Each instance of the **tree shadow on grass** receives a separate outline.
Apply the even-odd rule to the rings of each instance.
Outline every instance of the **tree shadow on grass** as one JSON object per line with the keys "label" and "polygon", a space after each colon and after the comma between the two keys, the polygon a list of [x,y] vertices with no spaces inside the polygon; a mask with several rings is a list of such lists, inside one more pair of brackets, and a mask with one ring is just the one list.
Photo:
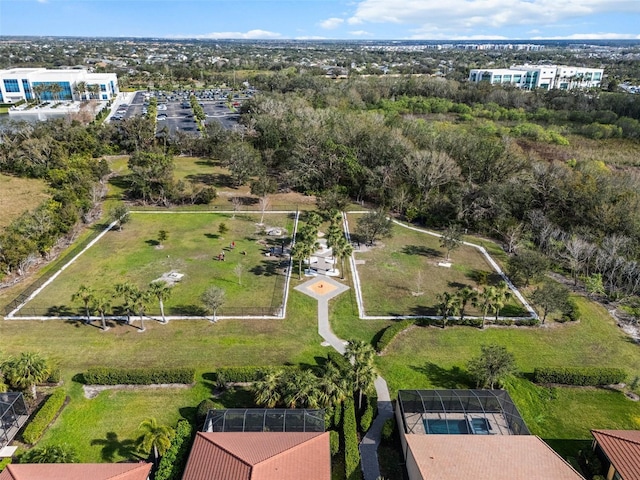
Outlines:
{"label": "tree shadow on grass", "polygon": [[441,256],[441,253],[437,250],[428,247],[417,245],[405,245],[402,250],[402,253],[409,255],[417,255],[435,258]]}
{"label": "tree shadow on grass", "polygon": [[430,383],[437,387],[450,389],[469,388],[473,386],[473,382],[466,371],[457,366],[454,366],[449,369],[441,367],[431,362],[427,362],[424,366],[412,366],[411,368],[423,374],[429,379]]}
{"label": "tree shadow on grass", "polygon": [[184,177],[189,180],[198,183],[202,183],[211,186],[216,185],[216,176],[213,174],[192,174]]}
{"label": "tree shadow on grass", "polygon": [[210,239],[216,239],[220,238],[220,236],[219,234],[205,233],[204,236]]}
{"label": "tree shadow on grass", "polygon": [[250,269],[249,268],[249,272],[257,276],[264,276],[268,277],[270,276],[279,275],[278,269],[280,266],[279,262],[276,262],[268,260],[263,260],[260,264],[255,266]]}
{"label": "tree shadow on grass", "polygon": [[432,316],[437,315],[437,310],[432,306],[421,305],[418,305],[411,307],[410,312],[411,315],[422,316]]}
{"label": "tree shadow on grass", "polygon": [[196,316],[203,317],[207,315],[206,311],[203,307],[195,305],[188,305],[180,304],[182,305],[177,305],[169,307],[170,314],[175,315]]}
{"label": "tree shadow on grass", "polygon": [[46,315],[49,316],[73,316],[76,312],[72,308],[66,305],[55,305],[48,308]]}
{"label": "tree shadow on grass", "polygon": [[97,445],[102,446],[101,453],[102,459],[106,462],[113,462],[116,455],[126,458],[139,460],[144,458],[139,455],[135,441],[130,439],[120,440],[115,432],[108,432],[105,439],[94,439],[90,442],[92,446]]}
{"label": "tree shadow on grass", "polygon": [[150,246],[158,246],[160,244],[158,240],[153,239],[149,239],[145,241],[146,244]]}
{"label": "tree shadow on grass", "polygon": [[196,419],[197,411],[197,407],[193,407],[189,406],[191,407],[183,407],[179,408],[179,412],[182,418],[188,421],[193,424],[195,423]]}

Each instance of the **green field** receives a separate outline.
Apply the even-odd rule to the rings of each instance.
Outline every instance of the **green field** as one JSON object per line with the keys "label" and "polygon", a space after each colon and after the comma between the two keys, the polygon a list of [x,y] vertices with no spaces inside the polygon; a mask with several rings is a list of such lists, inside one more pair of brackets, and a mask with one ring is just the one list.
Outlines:
{"label": "green field", "polygon": [[[278,237],[268,237],[257,224],[261,218],[257,215],[243,214],[235,216],[209,213],[186,214],[137,214],[133,213],[130,220],[120,232],[116,229],[109,232],[67,269],[26,306],[22,314],[49,314],[68,315],[79,311],[80,303],[71,303],[71,297],[82,283],[109,296],[117,282],[129,281],[143,288],[166,273],[175,271],[184,275],[183,279],[172,288],[172,295],[165,305],[166,314],[202,314],[198,297],[212,284],[225,289],[226,297],[224,308],[271,308],[273,300],[279,307],[282,300],[283,266],[280,258],[264,256]],[[266,214],[265,227],[281,227],[291,234],[293,230],[293,215],[279,214]],[[168,231],[168,238],[161,246],[157,240],[160,229]],[[222,222],[228,227],[229,231],[221,236],[218,229]],[[154,304],[149,309],[149,314],[159,314],[158,306]],[[217,256],[225,252],[225,261],[218,261]],[[235,272],[239,264],[242,271],[240,276]],[[229,247],[235,241],[235,249]],[[119,299],[113,305],[118,306]]]}
{"label": "green field", "polygon": [[[465,286],[476,288],[479,272],[487,273],[490,283],[497,283],[500,279],[483,256],[476,248],[464,245],[451,253],[451,268],[443,267],[437,264],[446,261],[446,250],[440,247],[438,238],[430,235],[394,225],[392,237],[383,239],[372,248],[361,251],[356,250],[355,257],[361,284],[365,312],[369,315],[436,315],[437,295],[447,291],[454,292]],[[518,316],[528,314],[516,300],[511,300],[499,314],[507,316]],[[349,215],[350,228],[355,230],[358,215]],[[481,313],[469,305],[466,314],[477,315]]]}

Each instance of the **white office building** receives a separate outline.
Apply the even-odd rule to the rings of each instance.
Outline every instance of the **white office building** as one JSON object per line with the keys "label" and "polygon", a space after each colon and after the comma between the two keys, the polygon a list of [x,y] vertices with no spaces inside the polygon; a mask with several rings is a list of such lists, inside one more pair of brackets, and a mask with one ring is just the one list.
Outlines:
{"label": "white office building", "polygon": [[574,89],[595,88],[599,87],[603,77],[603,69],[598,69],[568,66],[544,65],[522,65],[512,67],[508,69],[471,69],[469,77],[469,81],[476,83],[483,82],[494,84],[507,84],[530,90],[538,88],[546,90],[555,89],[569,90]]}
{"label": "white office building", "polygon": [[[21,100],[33,100],[37,98],[44,101],[49,100],[86,100],[93,99],[104,101],[111,99],[119,93],[116,73],[91,73],[84,69],[69,69],[53,70],[42,68],[14,68],[0,71],[0,103],[15,103]],[[85,90],[80,92],[77,87],[85,85]],[[56,84],[60,87],[52,87]]]}

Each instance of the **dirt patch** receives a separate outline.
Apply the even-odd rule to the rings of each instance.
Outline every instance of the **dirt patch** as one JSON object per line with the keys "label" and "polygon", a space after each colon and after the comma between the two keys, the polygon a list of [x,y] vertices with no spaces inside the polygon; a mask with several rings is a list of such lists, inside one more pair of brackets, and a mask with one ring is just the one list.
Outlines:
{"label": "dirt patch", "polygon": [[174,270],[164,273],[162,276],[154,280],[153,283],[158,282],[163,282],[167,284],[167,286],[173,286],[177,283],[181,281],[184,276],[185,275]]}
{"label": "dirt patch", "polygon": [[163,388],[191,388],[192,384],[162,384],[140,385],[122,385],[83,385],[83,390],[85,398],[90,399],[94,398],[103,391],[110,390],[141,390]]}
{"label": "dirt patch", "polygon": [[334,285],[320,280],[307,288],[313,292],[318,295],[324,295],[332,292],[338,288]]}

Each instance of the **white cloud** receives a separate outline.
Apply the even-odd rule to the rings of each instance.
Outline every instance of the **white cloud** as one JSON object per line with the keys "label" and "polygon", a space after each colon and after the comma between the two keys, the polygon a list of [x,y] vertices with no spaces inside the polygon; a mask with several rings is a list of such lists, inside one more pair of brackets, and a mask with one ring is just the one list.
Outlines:
{"label": "white cloud", "polygon": [[184,36],[186,35],[175,36],[174,38],[185,38],[208,39],[269,39],[280,38],[283,36],[279,33],[259,29],[256,29],[245,32],[213,32],[205,34]]}
{"label": "white cloud", "polygon": [[375,23],[387,23],[419,25],[425,29],[438,26],[449,32],[461,31],[470,32],[479,28],[494,28],[533,24],[547,25],[569,19],[574,19],[604,13],[640,13],[640,1],[636,0],[450,0],[446,1],[438,0],[361,0],[356,6],[354,15],[347,19],[348,24]]}
{"label": "white cloud", "polygon": [[320,26],[325,29],[334,29],[344,23],[344,19],[336,17],[331,17],[319,23]]}
{"label": "white cloud", "polygon": [[370,36],[373,34],[364,30],[357,30],[355,31],[350,31],[349,33],[354,36]]}
{"label": "white cloud", "polygon": [[294,40],[325,40],[329,37],[317,36],[299,36],[294,38],[296,39]]}

